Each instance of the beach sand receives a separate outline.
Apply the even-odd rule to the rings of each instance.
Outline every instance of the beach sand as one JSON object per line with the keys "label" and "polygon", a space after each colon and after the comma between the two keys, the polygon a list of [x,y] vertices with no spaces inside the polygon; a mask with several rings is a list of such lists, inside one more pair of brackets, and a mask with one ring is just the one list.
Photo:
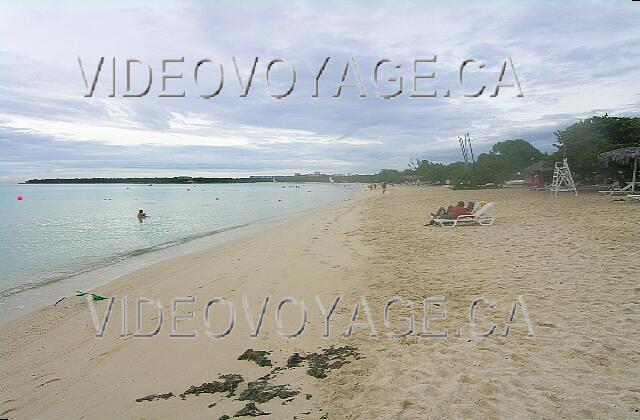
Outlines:
{"label": "beach sand", "polygon": [[[379,191],[364,192],[361,197],[315,210],[263,233],[141,269],[95,290],[100,295],[117,298],[104,337],[97,339],[88,304],[74,297],[0,326],[1,378],[0,418],[218,418],[224,414],[232,417],[250,403],[277,418],[563,417],[637,417],[640,409],[640,340],[637,333],[640,317],[640,206],[590,194],[553,198],[547,193],[513,189],[459,192],[440,187],[394,187],[383,196]],[[484,199],[495,202],[496,225],[448,228],[424,227],[429,212],[442,205],[468,199]],[[277,303],[286,296],[306,302],[308,323],[299,338],[281,338],[275,316]],[[139,295],[162,302],[165,322],[156,337],[135,337],[134,304]],[[236,323],[225,339],[212,339],[204,332],[225,330],[228,310],[219,305],[211,312],[214,319],[208,328],[202,320],[207,301],[221,296],[235,303]],[[193,309],[195,319],[178,322],[178,332],[197,331],[197,338],[171,338],[171,298],[194,296],[195,304],[179,304],[180,314]],[[448,332],[448,338],[423,337],[423,299],[446,296],[447,302],[428,306],[430,315],[447,311],[447,319],[430,321],[429,332]],[[265,295],[270,297],[260,335],[252,339],[241,296],[246,294],[255,322]],[[361,302],[357,322],[365,323],[364,296],[378,334],[371,338],[371,329],[358,325],[352,337],[345,337],[356,302]],[[328,308],[337,295],[343,296],[331,321],[331,338],[322,338],[325,326],[316,298],[317,294]],[[300,328],[301,306],[284,304],[282,331],[290,332]],[[503,335],[512,306],[521,295],[535,335],[529,338],[521,306],[516,306],[515,319],[508,337]],[[477,305],[476,333],[496,324],[495,332],[485,339],[473,333],[468,317],[470,304],[480,297],[488,303]],[[413,310],[391,307],[389,328],[384,325],[384,304],[394,296],[414,302]],[[248,349],[269,351],[270,367],[237,358]],[[386,333],[407,329],[403,314],[416,317],[413,334],[397,340]],[[126,294],[129,300],[126,336],[121,337],[121,301]],[[158,317],[146,306],[142,330],[151,331]],[[109,301],[105,300],[95,303],[100,319]],[[135,402],[144,396],[170,394],[160,398]],[[297,367],[290,357],[297,352],[302,359]]]}

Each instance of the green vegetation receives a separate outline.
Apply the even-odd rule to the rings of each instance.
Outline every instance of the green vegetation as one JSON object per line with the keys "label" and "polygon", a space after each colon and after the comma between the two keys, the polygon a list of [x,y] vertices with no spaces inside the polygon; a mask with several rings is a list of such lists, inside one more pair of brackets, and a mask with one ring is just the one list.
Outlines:
{"label": "green vegetation", "polygon": [[[558,149],[557,156],[563,156],[567,157],[577,180],[590,181],[600,181],[606,173],[598,160],[598,154],[608,151],[625,147],[640,147],[640,118],[624,117],[611,117],[606,114],[601,117],[595,116],[572,125],[563,130],[556,132],[558,141],[555,145]],[[608,174],[620,180],[620,175],[617,171],[622,171],[627,180],[631,175],[631,167],[627,165],[619,166],[613,163],[609,167]]]}
{"label": "green vegetation", "polygon": [[640,117],[611,117],[606,114],[602,117],[597,116],[581,121],[555,133],[558,143],[554,145],[558,150],[551,154],[543,153],[524,139],[507,140],[496,143],[489,152],[481,154],[473,165],[460,162],[445,164],[415,159],[410,162],[410,168],[402,172],[386,169],[375,175],[375,182],[400,182],[404,180],[418,179],[427,183],[441,184],[449,180],[456,188],[467,189],[487,184],[500,184],[509,179],[522,178],[521,171],[531,165],[542,161],[547,167],[553,167],[554,162],[561,161],[563,157],[567,157],[576,180],[586,182],[600,182],[611,177],[619,180],[631,178],[631,167],[627,165],[617,165],[613,162],[605,169],[597,159],[600,153],[624,147],[640,147]]}
{"label": "green vegetation", "polygon": [[488,153],[483,153],[478,157],[477,168],[477,181],[480,183],[501,183],[513,177],[518,172],[534,163],[548,159],[547,155],[541,152],[525,140],[518,139],[496,143]]}
{"label": "green vegetation", "polygon": [[426,160],[415,160],[410,163],[410,168],[402,172],[391,170],[384,170],[376,175],[377,181],[392,182],[398,182],[413,176],[422,181],[439,184],[443,184],[448,180],[455,185],[463,184],[468,188],[474,185],[482,185],[490,183],[499,184],[516,176],[519,171],[537,162],[548,160],[550,156],[541,152],[525,140],[518,139],[497,142],[489,152],[480,155],[475,164],[466,164],[462,162],[455,162],[447,165]]}

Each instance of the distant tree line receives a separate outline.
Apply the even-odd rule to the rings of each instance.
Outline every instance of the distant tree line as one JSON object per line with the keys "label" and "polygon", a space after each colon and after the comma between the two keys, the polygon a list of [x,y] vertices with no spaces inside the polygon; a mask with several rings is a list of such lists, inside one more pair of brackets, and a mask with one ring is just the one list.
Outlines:
{"label": "distant tree line", "polygon": [[588,183],[599,182],[609,178],[619,180],[631,178],[631,169],[630,165],[617,165],[611,162],[605,169],[598,160],[599,153],[625,147],[640,147],[640,117],[613,117],[606,115],[596,116],[583,120],[555,133],[557,141],[554,145],[557,150],[553,153],[543,153],[524,139],[505,140],[494,144],[489,151],[478,156],[476,162],[467,164],[460,161],[448,164],[438,163],[422,159],[411,159],[408,169],[401,171],[390,169],[384,169],[374,176],[376,182],[388,182],[393,183],[414,179],[432,183],[442,183],[449,181],[454,184],[483,185],[489,183],[500,184],[507,180],[517,178],[522,170],[535,163],[543,162],[545,167],[553,167],[554,162],[559,161],[566,157],[576,180]]}
{"label": "distant tree line", "polygon": [[239,178],[219,177],[88,178],[60,179],[33,179],[26,182],[30,184],[94,184],[98,183],[167,184],[249,183],[264,182],[332,182],[357,182],[366,183],[383,182],[394,183],[419,180],[430,183],[444,183],[448,181],[456,185],[484,185],[488,183],[501,184],[505,181],[519,177],[522,170],[533,164],[541,162],[547,167],[553,167],[554,162],[567,158],[576,180],[588,183],[593,182],[600,182],[606,179],[616,179],[621,182],[631,176],[631,166],[610,163],[605,169],[598,160],[598,155],[604,152],[625,147],[640,146],[640,117],[613,117],[606,115],[595,116],[576,123],[555,133],[557,141],[554,145],[557,150],[553,153],[543,153],[524,139],[515,139],[498,142],[487,152],[479,155],[475,163],[466,164],[460,161],[448,164],[438,163],[423,159],[412,159],[407,170],[383,169],[375,175],[305,175],[283,176],[258,176]]}
{"label": "distant tree line", "polygon": [[261,177],[251,178],[208,178],[198,177],[194,178],[181,176],[182,177],[133,177],[95,178],[65,178],[43,179],[32,179],[25,182],[28,184],[193,184],[222,183],[240,183],[269,182],[273,181],[271,177],[265,178]]}

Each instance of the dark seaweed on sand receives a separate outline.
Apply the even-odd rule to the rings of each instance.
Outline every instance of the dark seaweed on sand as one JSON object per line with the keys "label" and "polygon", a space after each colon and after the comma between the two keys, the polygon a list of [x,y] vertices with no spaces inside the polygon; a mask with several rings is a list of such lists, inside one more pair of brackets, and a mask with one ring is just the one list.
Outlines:
{"label": "dark seaweed on sand", "polygon": [[304,357],[296,353],[289,357],[286,366],[290,368],[300,366],[304,361],[308,362],[307,374],[317,378],[326,378],[328,372],[334,369],[338,369],[351,362],[347,358],[352,358],[357,359],[361,358],[360,354],[355,347],[350,346],[336,347],[332,346],[319,353],[312,353]]}
{"label": "dark seaweed on sand", "polygon": [[247,349],[243,354],[238,357],[238,360],[246,360],[253,361],[262,367],[272,366],[272,362],[266,356],[271,353],[267,351],[255,351],[252,349]]}
{"label": "dark seaweed on sand", "polygon": [[[256,407],[254,403],[265,403],[277,397],[289,403],[301,392],[290,388],[287,384],[282,385],[269,383],[284,367],[275,367],[269,373],[247,384],[247,388],[240,393],[238,400],[243,401],[251,401],[233,417],[248,416],[258,416],[270,414],[262,411]],[[336,347],[332,346],[317,353],[311,353],[304,357],[296,352],[287,359],[287,368],[293,368],[298,367],[306,363],[307,367],[306,373],[317,378],[326,378],[328,372],[334,369],[338,369],[350,362],[349,358],[360,359],[360,354],[355,347],[350,346]],[[245,380],[240,374],[227,374],[218,376],[223,381],[213,381],[196,386],[192,386],[179,396],[184,400],[189,395],[193,395],[221,393],[226,393],[225,397],[232,398],[240,385]],[[248,349],[237,359],[254,361],[260,366],[272,366],[271,360],[266,357],[271,352]],[[170,398],[176,396],[171,392],[163,394],[154,394],[136,399],[136,402],[153,401]],[[304,394],[307,400],[311,398],[311,394]],[[210,408],[216,406],[215,402],[207,406]],[[227,415],[220,418],[229,418]]]}
{"label": "dark seaweed on sand", "polygon": [[288,358],[287,363],[287,368],[291,368],[300,366],[305,359],[305,358],[301,356],[297,352]]}
{"label": "dark seaweed on sand", "polygon": [[168,392],[170,393],[160,394],[154,394],[143,397],[136,399],[136,402],[150,401],[154,401],[162,399],[166,399],[170,398],[174,396],[173,392]]}
{"label": "dark seaweed on sand", "polygon": [[251,416],[255,417],[258,416],[268,415],[271,414],[263,411],[256,407],[255,403],[251,402],[252,403],[247,403],[246,406],[235,414],[234,417]]}
{"label": "dark seaweed on sand", "polygon": [[273,385],[268,382],[269,377],[268,375],[253,382],[249,382],[246,389],[242,391],[238,399],[242,401],[248,400],[260,403],[266,402],[276,397],[283,399],[291,398],[299,394],[299,391],[293,390],[286,385]]}
{"label": "dark seaweed on sand", "polygon": [[234,395],[239,384],[244,381],[243,376],[236,374],[229,374],[225,375],[221,375],[219,378],[224,380],[224,382],[216,381],[205,383],[199,386],[192,386],[187,390],[183,392],[180,396],[183,400],[188,395],[199,395],[205,393],[213,394],[214,393],[227,393],[226,397],[230,397]]}

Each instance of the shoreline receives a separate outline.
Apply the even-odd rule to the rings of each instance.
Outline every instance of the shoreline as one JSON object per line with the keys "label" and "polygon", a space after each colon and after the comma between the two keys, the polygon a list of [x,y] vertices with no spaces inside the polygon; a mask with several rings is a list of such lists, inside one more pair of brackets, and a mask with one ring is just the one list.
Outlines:
{"label": "shoreline", "polygon": [[134,251],[126,255],[115,255],[97,265],[80,269],[75,272],[43,281],[36,284],[27,284],[25,288],[16,292],[0,297],[0,326],[46,306],[50,305],[62,298],[72,297],[75,290],[89,291],[138,270],[162,261],[199,252],[225,243],[261,233],[268,229],[283,224],[308,212],[312,211],[341,202],[357,198],[363,192],[354,188],[351,197],[339,199],[312,209],[300,210],[280,215],[267,217],[237,226],[233,226],[216,231],[178,240],[173,243],[159,244],[149,248],[155,248],[146,252]]}
{"label": "shoreline", "polygon": [[[88,305],[71,298],[0,326],[1,374],[7,379],[0,387],[6,399],[0,406],[0,416],[16,417],[112,418],[119,416],[157,418],[233,416],[251,403],[274,418],[400,418],[437,417],[447,413],[455,417],[631,417],[640,403],[636,377],[638,341],[631,332],[636,322],[638,288],[634,275],[640,267],[634,245],[640,231],[637,205],[591,194],[553,198],[547,193],[515,190],[485,192],[394,186],[385,194],[364,192],[359,199],[330,204],[263,232],[196,253],[163,261],[122,277],[96,289],[96,293],[118,297],[103,338],[97,338]],[[494,202],[495,225],[446,228],[424,226],[427,211],[449,202],[488,199]],[[382,308],[393,296],[416,302],[432,297],[447,297],[429,309],[434,315],[447,311],[446,319],[434,319],[429,331],[449,333],[447,337],[424,337],[421,307],[414,310],[415,327],[410,335],[396,340],[386,334],[406,328],[405,314],[398,305],[392,312],[389,327],[384,324]],[[135,296],[159,301],[166,320],[151,338],[137,337],[133,309]],[[208,331],[221,332],[228,326],[227,310],[219,306],[212,312],[211,325],[203,325],[207,299],[222,297],[236,303],[236,326],[231,335],[219,340],[206,335]],[[356,304],[365,295],[379,336],[371,337],[371,328],[357,327],[352,337],[344,337]],[[300,306],[285,305],[284,323],[277,325],[277,303],[288,296],[307,304],[308,314],[303,335],[289,340],[279,334],[300,327]],[[508,315],[518,296],[523,296],[536,336],[529,337],[519,310],[510,335],[503,336]],[[176,324],[179,333],[197,332],[196,337],[171,338],[172,297],[194,297],[193,304],[182,304],[177,313],[187,316]],[[488,301],[480,307],[478,328],[482,333],[495,323],[498,332],[487,337],[476,336],[467,319],[470,302],[482,297]],[[315,299],[318,295],[327,309],[335,296],[342,296],[331,322],[331,338],[322,338],[326,323]],[[244,295],[255,325],[265,296],[270,296],[262,333],[251,339],[253,327],[243,308]],[[143,332],[153,331],[159,316],[149,304],[141,323]],[[108,302],[95,302],[98,318],[103,318]],[[611,227],[609,215],[614,211],[620,215],[620,226]],[[132,297],[128,306],[121,306],[123,296]],[[362,311],[357,322],[367,323]],[[122,323],[123,307],[128,315]]]}
{"label": "shoreline", "polygon": [[[109,418],[120,415],[168,418],[196,409],[206,416],[226,412],[231,416],[245,405],[227,397],[213,403],[208,397],[175,398],[167,401],[178,404],[171,408],[159,406],[143,398],[159,393],[168,394],[163,388],[170,387],[174,394],[230,374],[243,376],[245,384],[258,384],[270,370],[250,361],[238,361],[239,356],[251,348],[267,350],[274,367],[287,366],[287,359],[296,353],[305,357],[330,345],[318,335],[306,335],[299,340],[284,340],[276,334],[267,334],[247,341],[250,328],[245,322],[239,323],[237,333],[227,339],[213,342],[201,331],[197,340],[173,340],[161,335],[151,340],[136,339],[129,334],[119,338],[117,315],[105,338],[97,339],[87,304],[75,299],[66,299],[57,306],[51,305],[0,326],[0,346],[5,363],[1,365],[2,374],[9,378],[0,388],[7,400],[0,404],[0,416],[27,418],[35,416],[56,417],[80,417],[82,413],[90,413],[95,418]],[[145,296],[168,303],[169,297],[213,295],[239,299],[246,292],[254,309],[262,296],[298,296],[311,303],[313,293],[348,293],[353,283],[343,283],[345,271],[351,269],[359,247],[350,247],[342,238],[358,226],[358,209],[373,196],[363,193],[356,197],[311,210],[259,234],[232,241],[195,253],[163,261],[121,277],[97,288],[95,292],[105,296]],[[291,373],[299,377],[286,379],[286,388],[298,390],[296,401],[286,405],[278,396],[258,405],[263,409],[289,418],[307,411],[316,411],[323,384],[304,374],[304,369],[291,367]],[[283,377],[269,379],[269,387],[282,384]],[[277,327],[270,315],[265,322],[271,330]],[[106,301],[96,302],[99,314],[106,308]],[[127,317],[131,332],[135,327],[133,317]],[[143,329],[153,322],[153,318],[144,318]],[[203,307],[193,309],[200,316]],[[196,361],[207,359],[203,365]]]}

